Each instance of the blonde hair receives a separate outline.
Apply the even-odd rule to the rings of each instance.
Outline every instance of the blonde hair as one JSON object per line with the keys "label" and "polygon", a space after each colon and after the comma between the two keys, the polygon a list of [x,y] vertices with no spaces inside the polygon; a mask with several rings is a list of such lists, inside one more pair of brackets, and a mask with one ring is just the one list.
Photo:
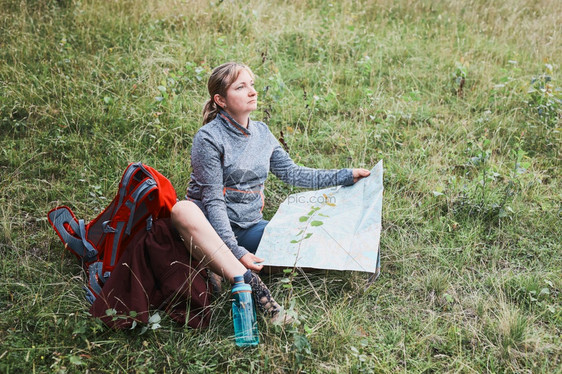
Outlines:
{"label": "blonde hair", "polygon": [[203,125],[215,119],[221,108],[214,100],[214,96],[218,94],[226,99],[226,93],[231,84],[237,79],[239,74],[242,70],[246,70],[252,78],[255,78],[250,68],[243,64],[232,62],[227,62],[215,68],[211,74],[207,84],[210,97],[205,104],[203,111]]}

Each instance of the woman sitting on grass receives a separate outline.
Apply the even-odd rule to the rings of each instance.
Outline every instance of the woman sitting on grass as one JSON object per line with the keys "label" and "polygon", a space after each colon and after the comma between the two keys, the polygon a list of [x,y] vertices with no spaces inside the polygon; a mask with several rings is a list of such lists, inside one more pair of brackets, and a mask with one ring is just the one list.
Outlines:
{"label": "woman sitting on grass", "polygon": [[[186,245],[197,259],[202,260],[216,273],[225,276],[231,283],[235,275],[243,275],[246,283],[250,284],[259,309],[273,319],[288,322],[283,316],[283,309],[272,297],[270,292],[256,273],[263,269],[263,259],[254,256],[268,221],[263,219],[264,193],[264,183],[270,171],[284,182],[296,186],[314,189],[337,185],[351,185],[371,173],[365,169],[320,170],[297,166],[263,122],[249,120],[250,113],[257,109],[258,94],[254,87],[254,75],[247,66],[230,62],[215,68],[208,81],[208,89],[210,97],[205,106],[203,116],[203,126],[194,136],[191,154],[192,173],[185,201],[178,202],[172,209],[172,221],[185,240]],[[199,224],[205,219],[211,224]]]}

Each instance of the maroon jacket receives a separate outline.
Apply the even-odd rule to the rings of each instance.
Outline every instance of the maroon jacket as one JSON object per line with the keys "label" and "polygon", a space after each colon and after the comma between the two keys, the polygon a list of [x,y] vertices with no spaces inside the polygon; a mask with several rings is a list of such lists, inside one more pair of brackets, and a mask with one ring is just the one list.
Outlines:
{"label": "maroon jacket", "polygon": [[[172,226],[169,218],[154,221],[151,231],[138,232],[129,244],[102,290],[102,295],[96,299],[89,312],[95,317],[99,317],[107,326],[118,329],[130,327],[134,320],[144,323],[148,322],[150,310],[159,309],[169,314],[172,319],[181,324],[187,323],[191,328],[199,328],[208,326],[210,318],[210,294],[207,282],[207,274],[190,255],[177,231]],[[112,316],[105,313],[109,309],[115,309],[116,315]],[[133,318],[130,314],[131,310],[136,312]]]}

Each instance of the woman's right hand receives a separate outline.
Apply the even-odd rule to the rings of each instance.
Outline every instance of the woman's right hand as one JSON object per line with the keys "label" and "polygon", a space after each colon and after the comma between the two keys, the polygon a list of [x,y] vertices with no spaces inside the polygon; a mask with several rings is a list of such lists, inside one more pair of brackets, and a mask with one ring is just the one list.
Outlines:
{"label": "woman's right hand", "polygon": [[247,254],[242,257],[241,257],[239,261],[248,269],[253,270],[257,272],[261,271],[264,265],[258,264],[256,264],[264,261],[264,259],[258,257],[251,253],[247,253]]}
{"label": "woman's right hand", "polygon": [[353,183],[355,183],[361,179],[369,176],[370,175],[370,171],[366,169],[358,168],[360,169],[352,169],[353,181]]}

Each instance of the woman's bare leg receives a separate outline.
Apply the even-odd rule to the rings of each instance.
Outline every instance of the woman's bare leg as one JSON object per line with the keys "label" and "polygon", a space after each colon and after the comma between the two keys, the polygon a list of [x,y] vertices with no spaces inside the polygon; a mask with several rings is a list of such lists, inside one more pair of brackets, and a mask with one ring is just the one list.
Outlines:
{"label": "woman's bare leg", "polygon": [[172,222],[183,238],[187,248],[195,258],[202,262],[204,266],[208,266],[212,271],[225,277],[232,283],[234,276],[243,275],[247,270],[245,266],[232,254],[231,250],[227,247],[206,218],[202,211],[192,202],[185,200],[176,203],[173,208],[171,214]]}
{"label": "woman's bare leg", "polygon": [[233,284],[234,276],[241,275],[251,287],[259,309],[271,318],[273,322],[277,321],[284,324],[289,324],[294,322],[293,318],[284,313],[283,309],[273,298],[269,290],[256,273],[251,272],[236,258],[218,235],[199,208],[192,202],[184,200],[176,203],[171,212],[172,223],[181,235],[187,248],[193,256],[214,272],[225,277]]}

